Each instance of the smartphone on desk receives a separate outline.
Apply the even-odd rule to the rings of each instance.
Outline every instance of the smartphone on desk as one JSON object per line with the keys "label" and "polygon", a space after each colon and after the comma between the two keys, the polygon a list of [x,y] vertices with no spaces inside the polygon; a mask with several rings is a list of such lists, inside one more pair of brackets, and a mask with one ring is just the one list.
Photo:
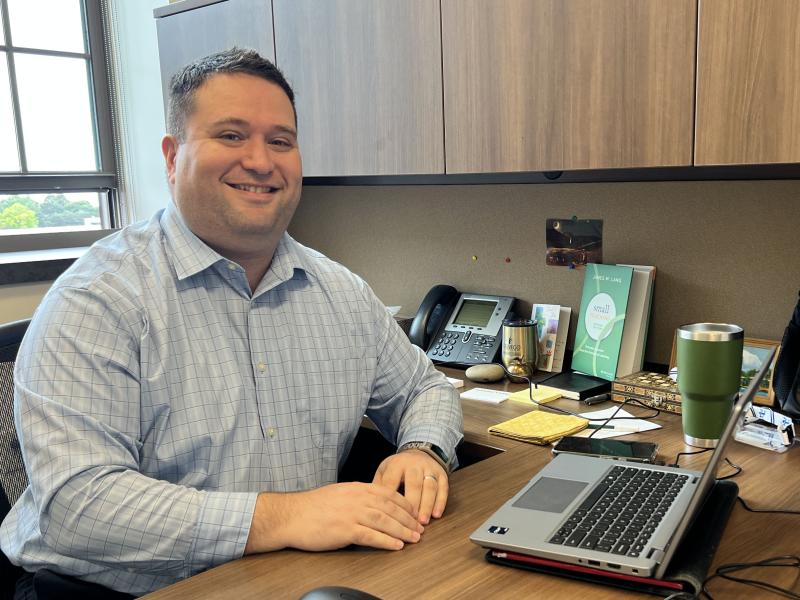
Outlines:
{"label": "smartphone on desk", "polygon": [[570,436],[564,436],[554,446],[551,452],[555,455],[562,453],[579,454],[604,458],[614,458],[633,462],[654,463],[657,455],[658,445],[651,442],[629,441],[610,439],[601,439]]}

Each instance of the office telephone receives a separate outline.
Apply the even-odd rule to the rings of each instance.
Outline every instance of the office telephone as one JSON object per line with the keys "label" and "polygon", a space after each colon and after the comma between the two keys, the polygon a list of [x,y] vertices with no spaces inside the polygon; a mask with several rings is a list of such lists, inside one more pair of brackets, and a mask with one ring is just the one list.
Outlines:
{"label": "office telephone", "polygon": [[450,285],[436,285],[426,294],[410,327],[409,337],[412,342],[423,349],[432,362],[454,366],[466,366],[496,362],[501,345],[501,331],[503,320],[508,317],[515,299],[511,297],[486,295],[471,293],[460,293]]}

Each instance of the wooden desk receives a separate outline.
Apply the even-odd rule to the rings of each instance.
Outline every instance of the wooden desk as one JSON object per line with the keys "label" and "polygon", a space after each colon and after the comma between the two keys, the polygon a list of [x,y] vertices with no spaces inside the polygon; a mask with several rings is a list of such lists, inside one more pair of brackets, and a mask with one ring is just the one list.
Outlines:
{"label": "wooden desk", "polygon": [[[505,451],[453,473],[447,510],[443,518],[428,525],[421,541],[396,553],[355,547],[322,554],[290,550],[239,559],[195,576],[147,596],[151,600],[299,598],[303,593],[318,586],[341,585],[363,590],[387,600],[401,599],[506,598],[536,597],[573,599],[590,593],[593,599],[652,597],[489,564],[484,559],[485,551],[469,541],[468,536],[498,507],[521,488],[551,457],[550,448],[526,444],[486,434],[488,426],[528,411],[527,407],[509,401],[497,406],[463,400],[466,441],[500,448]],[[778,508],[800,510],[794,491],[800,474],[800,450],[778,454],[733,442],[726,455],[744,470],[736,479],[742,497],[754,508]],[[737,502],[713,564],[744,562],[785,554],[797,554],[800,516],[748,513]],[[680,416],[662,413],[656,420],[663,428],[645,435],[660,444],[659,458],[673,463],[677,452],[692,450],[682,443]],[[755,598],[753,589],[715,578],[709,588],[716,598]],[[794,572],[752,568],[747,575],[800,591]],[[710,452],[696,456],[681,457],[680,465],[701,470]],[[562,399],[557,404],[574,411],[580,407],[576,402]],[[444,369],[451,376],[463,378],[463,372]],[[522,387],[505,383],[498,387],[517,390]]]}

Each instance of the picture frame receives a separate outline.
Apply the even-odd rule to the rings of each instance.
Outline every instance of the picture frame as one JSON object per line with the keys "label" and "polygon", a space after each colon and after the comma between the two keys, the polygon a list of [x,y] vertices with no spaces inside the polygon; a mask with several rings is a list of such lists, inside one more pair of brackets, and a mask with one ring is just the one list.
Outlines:
{"label": "picture frame", "polygon": [[[741,392],[745,389],[749,383],[752,376],[756,373],[768,351],[772,348],[777,348],[769,368],[752,402],[759,405],[774,406],[775,394],[772,382],[774,369],[780,350],[781,343],[778,341],[745,337],[743,347],[742,377]],[[669,367],[671,374],[676,366],[677,358],[676,342],[677,338],[677,330],[673,342]]]}

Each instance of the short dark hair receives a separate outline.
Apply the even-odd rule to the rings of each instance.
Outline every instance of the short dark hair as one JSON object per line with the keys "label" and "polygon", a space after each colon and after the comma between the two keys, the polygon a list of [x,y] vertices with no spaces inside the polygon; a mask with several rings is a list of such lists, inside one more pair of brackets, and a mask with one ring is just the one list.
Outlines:
{"label": "short dark hair", "polygon": [[282,73],[272,62],[264,58],[255,51],[234,47],[230,49],[212,54],[188,64],[171,77],[167,125],[169,133],[177,138],[180,143],[184,140],[186,120],[194,110],[194,97],[197,90],[211,77],[218,74],[245,74],[255,76],[280,86],[289,98],[293,111],[296,125],[297,117],[294,99],[294,92]]}

